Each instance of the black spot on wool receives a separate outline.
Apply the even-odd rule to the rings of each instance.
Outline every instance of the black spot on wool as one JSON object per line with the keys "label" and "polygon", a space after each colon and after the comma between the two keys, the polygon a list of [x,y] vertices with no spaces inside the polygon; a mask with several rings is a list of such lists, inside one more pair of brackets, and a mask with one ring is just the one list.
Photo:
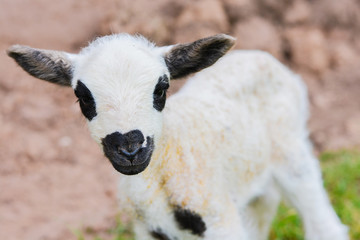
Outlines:
{"label": "black spot on wool", "polygon": [[150,232],[150,233],[153,238],[157,240],[171,240],[167,235],[163,233],[160,229],[157,229]]}
{"label": "black spot on wool", "polygon": [[85,117],[90,121],[97,115],[95,101],[89,89],[79,80],[77,83],[77,85],[74,91],[76,96],[79,100],[79,104],[82,112]]}
{"label": "black spot on wool", "polygon": [[203,236],[203,234],[206,230],[206,226],[200,215],[190,210],[184,209],[180,207],[177,207],[174,212],[176,221],[177,221],[179,226],[181,229],[190,230],[192,234],[200,236]]}
{"label": "black spot on wool", "polygon": [[159,78],[157,85],[155,87],[153,94],[153,106],[156,110],[161,112],[165,106],[166,98],[166,94],[167,90],[169,87],[169,80],[167,76],[165,75],[164,75],[160,77]]}

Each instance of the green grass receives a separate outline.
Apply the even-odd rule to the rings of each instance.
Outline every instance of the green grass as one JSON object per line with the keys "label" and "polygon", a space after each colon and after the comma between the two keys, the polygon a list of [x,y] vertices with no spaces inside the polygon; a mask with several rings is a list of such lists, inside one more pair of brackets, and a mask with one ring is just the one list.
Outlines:
{"label": "green grass", "polygon": [[[341,150],[343,151],[331,152],[325,152],[320,157],[323,173],[324,183],[332,203],[336,211],[343,223],[349,226],[351,239],[356,240],[360,240],[360,152],[353,150]],[[294,209],[281,204],[278,210],[277,216],[273,223],[271,232],[270,233],[270,240],[300,240],[304,239],[304,235],[300,218]]]}
{"label": "green grass", "polygon": [[335,208],[337,213],[345,224],[349,226],[350,230],[351,239],[356,240],[360,239],[360,151],[339,151],[341,152],[329,153],[324,153],[321,158],[323,171],[325,182],[325,186],[330,195],[331,201]]}
{"label": "green grass", "polygon": [[[120,219],[121,219],[120,215],[118,215],[115,220],[116,220],[116,223],[114,223],[115,227],[109,229],[101,232],[95,230],[91,228],[86,228],[82,230],[77,229],[72,231],[75,236],[76,236],[77,240],[109,240],[134,240],[134,238],[133,234],[131,230],[130,224],[123,224]],[[105,237],[100,237],[103,236]]]}
{"label": "green grass", "polygon": [[[324,184],[329,194],[332,203],[337,213],[340,217],[343,223],[349,226],[350,235],[352,240],[360,240],[360,151],[352,150],[343,150],[335,152],[325,152],[320,156],[321,164],[323,171]],[[304,234],[300,218],[294,209],[281,204],[278,210],[277,216],[273,222],[269,238],[271,240],[304,240]],[[117,227],[109,231],[110,239],[115,240],[134,240],[131,232],[118,221]],[[104,240],[98,236],[85,238],[83,233],[76,231],[77,240]]]}

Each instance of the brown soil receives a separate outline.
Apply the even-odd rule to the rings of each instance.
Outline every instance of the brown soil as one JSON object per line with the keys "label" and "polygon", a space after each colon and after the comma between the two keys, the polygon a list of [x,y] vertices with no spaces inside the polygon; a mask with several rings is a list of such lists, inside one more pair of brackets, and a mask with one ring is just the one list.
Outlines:
{"label": "brown soil", "polygon": [[[116,205],[116,173],[104,157],[99,147],[91,140],[71,89],[57,87],[37,80],[24,73],[5,53],[5,49],[14,44],[22,44],[40,48],[56,49],[76,52],[95,36],[116,32],[141,33],[161,44],[189,41],[212,34],[223,32],[237,36],[237,48],[250,49],[256,48],[268,51],[304,77],[309,88],[312,116],[310,120],[311,135],[317,151],[360,146],[360,59],[359,22],[360,2],[355,0],[324,0],[311,1],[301,0],[201,0],[194,1],[138,0],[77,0],[50,1],[44,0],[0,0],[0,154],[0,239],[43,239],[50,240],[77,239],[72,232],[77,229],[86,230],[88,235],[100,234],[106,236],[107,230],[115,225]],[[172,92],[183,83],[177,81]]]}

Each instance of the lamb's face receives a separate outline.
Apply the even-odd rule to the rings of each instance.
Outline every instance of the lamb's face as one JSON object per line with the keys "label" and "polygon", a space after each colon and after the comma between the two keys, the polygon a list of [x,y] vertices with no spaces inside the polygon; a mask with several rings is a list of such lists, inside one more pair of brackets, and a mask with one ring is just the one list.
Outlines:
{"label": "lamb's face", "polygon": [[99,38],[78,54],[70,54],[65,52],[35,49],[29,47],[16,45],[9,48],[8,53],[22,68],[34,77],[64,86],[71,86],[77,96],[82,113],[88,121],[88,125],[92,136],[101,147],[105,154],[117,171],[129,175],[140,173],[149,165],[153,151],[161,137],[162,123],[162,111],[165,107],[166,91],[169,86],[169,79],[180,78],[212,65],[234,45],[234,38],[222,34],[206,38],[190,43],[158,48],[153,45],[143,38],[122,34]]}
{"label": "lamb's face", "polygon": [[85,49],[75,63],[72,85],[75,93],[79,100],[80,107],[83,114],[87,119],[90,132],[95,141],[100,144],[105,154],[116,170],[126,175],[136,174],[144,170],[148,166],[153,151],[161,135],[162,123],[162,111],[165,106],[166,92],[169,87],[169,73],[163,58],[149,48],[145,48],[140,45],[130,45],[107,42],[109,44],[92,47],[88,50]]}

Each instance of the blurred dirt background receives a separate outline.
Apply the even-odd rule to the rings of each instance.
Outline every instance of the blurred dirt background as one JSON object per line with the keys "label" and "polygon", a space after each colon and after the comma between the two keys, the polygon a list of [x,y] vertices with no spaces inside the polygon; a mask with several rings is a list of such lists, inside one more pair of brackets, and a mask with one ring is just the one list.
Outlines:
{"label": "blurred dirt background", "polygon": [[[34,239],[53,240],[76,239],[74,231],[81,230],[90,235],[97,234],[106,237],[109,229],[115,226],[116,204],[116,173],[104,157],[99,147],[91,140],[71,89],[57,87],[28,76],[4,53],[11,44],[22,44],[36,47],[76,52],[97,36],[118,32],[141,33],[160,45],[187,42],[218,33],[226,33],[237,37],[237,49],[261,49],[271,53],[296,72],[302,75],[309,88],[312,115],[309,124],[316,152],[333,149],[359,147],[360,140],[360,0],[354,0],[169,0],[76,0],[51,1],[43,0],[0,0],[0,201],[0,239]],[[172,88],[173,93],[183,82],[177,81]]]}

